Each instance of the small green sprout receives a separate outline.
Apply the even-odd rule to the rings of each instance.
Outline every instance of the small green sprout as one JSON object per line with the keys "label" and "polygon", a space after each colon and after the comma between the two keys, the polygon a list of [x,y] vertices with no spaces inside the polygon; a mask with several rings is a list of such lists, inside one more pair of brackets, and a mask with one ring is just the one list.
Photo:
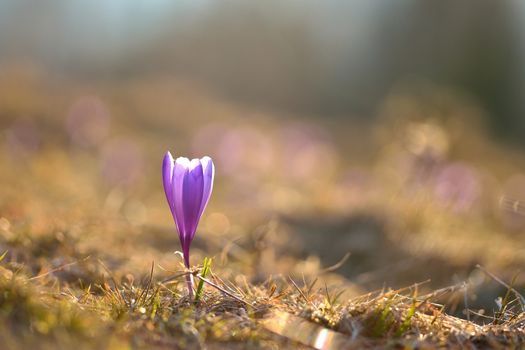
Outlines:
{"label": "small green sprout", "polygon": [[[204,278],[209,274],[212,260],[210,258],[206,257],[205,256],[203,263],[203,267],[200,273],[200,276]],[[195,296],[195,304],[198,304],[202,295],[204,282],[202,279],[200,279],[197,288]]]}

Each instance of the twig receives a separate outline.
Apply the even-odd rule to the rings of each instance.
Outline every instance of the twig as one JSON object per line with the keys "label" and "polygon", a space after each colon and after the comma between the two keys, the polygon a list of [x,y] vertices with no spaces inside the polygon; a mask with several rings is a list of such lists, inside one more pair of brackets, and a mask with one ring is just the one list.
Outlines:
{"label": "twig", "polygon": [[420,297],[420,301],[422,299],[430,300],[430,299],[450,293],[462,288],[465,288],[465,282],[462,282],[457,284],[446,287],[439,289],[427,294]]}
{"label": "twig", "polygon": [[197,274],[193,275],[197,278],[198,278],[204,282],[217,289],[223,293],[246,305],[250,305],[251,307],[251,304],[233,294],[214,283],[207,279]]}
{"label": "twig", "polygon": [[299,286],[296,283],[289,275],[288,278],[293,285],[301,295],[306,302],[310,304],[311,304],[311,302],[306,296]]}
{"label": "twig", "polygon": [[164,284],[175,280],[179,278],[187,275],[193,273],[190,271],[187,271],[180,273],[176,275],[169,277],[161,281],[160,283]]}
{"label": "twig", "polygon": [[347,252],[340,261],[335,264],[320,271],[319,274],[322,274],[335,271],[341,267],[349,258],[351,256],[351,252]]}
{"label": "twig", "polygon": [[240,302],[251,306],[251,304],[240,298],[223,288],[193,271],[186,271],[184,272],[179,274],[168,278],[164,280],[161,282],[162,284],[173,281],[174,280],[187,275],[190,274],[206,283],[220,291],[225,294],[231,297]]}
{"label": "twig", "polygon": [[479,263],[475,266],[482,271],[494,280],[509,289],[513,291],[517,297],[518,296],[520,299],[522,304],[525,304],[525,297],[514,288],[510,285],[509,285],[493,274],[487,270],[482,266]]}
{"label": "twig", "polygon": [[230,292],[238,292],[238,290],[232,283],[233,287],[229,285],[217,275],[212,271],[211,270],[211,274],[214,279],[214,280],[218,281],[222,284],[224,288],[228,288]]}

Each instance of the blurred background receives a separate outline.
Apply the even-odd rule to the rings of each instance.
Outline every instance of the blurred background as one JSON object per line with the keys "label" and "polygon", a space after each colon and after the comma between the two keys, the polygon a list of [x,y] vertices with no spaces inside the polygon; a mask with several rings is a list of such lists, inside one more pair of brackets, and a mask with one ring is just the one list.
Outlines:
{"label": "blurred background", "polygon": [[148,271],[151,259],[166,267],[177,264],[178,243],[161,184],[160,166],[164,152],[192,157],[212,156],[217,168],[216,187],[196,240],[196,264],[203,255],[215,256],[221,269],[242,271],[255,282],[278,273],[313,276],[351,252],[349,260],[337,271],[358,290],[370,290],[385,285],[398,287],[431,278],[433,288],[468,279],[472,284],[471,304],[491,305],[499,287],[489,283],[475,266],[481,264],[509,280],[525,263],[525,213],[521,200],[525,200],[525,98],[525,4],[518,1],[312,1],[174,1],[162,0],[66,1],[42,2],[0,0],[0,193],[1,237],[13,260],[27,264],[37,271],[47,264],[58,265],[88,253],[102,258],[117,272]]}

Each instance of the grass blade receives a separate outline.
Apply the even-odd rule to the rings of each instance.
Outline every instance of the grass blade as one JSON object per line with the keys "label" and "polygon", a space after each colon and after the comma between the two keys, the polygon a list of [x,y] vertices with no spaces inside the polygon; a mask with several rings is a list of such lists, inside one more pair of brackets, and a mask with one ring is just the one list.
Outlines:
{"label": "grass blade", "polygon": [[[200,273],[200,276],[204,278],[209,274],[211,266],[211,261],[213,261],[209,258],[205,257],[203,263],[203,268]],[[195,303],[198,303],[200,300],[202,295],[204,282],[202,279],[200,279],[198,285],[195,296]]]}

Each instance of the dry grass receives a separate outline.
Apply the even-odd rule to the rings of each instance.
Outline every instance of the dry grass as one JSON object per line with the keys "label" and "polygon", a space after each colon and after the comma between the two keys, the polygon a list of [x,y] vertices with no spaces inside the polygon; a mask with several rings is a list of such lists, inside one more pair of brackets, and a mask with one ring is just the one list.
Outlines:
{"label": "dry grass", "polygon": [[446,295],[464,291],[463,284],[442,289],[423,295],[418,295],[419,284],[407,288],[374,292],[350,299],[341,298],[342,291],[317,286],[318,281],[296,283],[293,279],[274,278],[257,285],[247,284],[238,286],[224,281],[215,274],[205,281],[204,292],[198,304],[187,299],[181,274],[160,281],[153,274],[141,282],[131,280],[118,282],[109,276],[103,284],[96,284],[83,288],[60,287],[61,281],[49,274],[40,278],[31,278],[2,267],[0,303],[2,328],[0,336],[7,348],[28,348],[37,344],[39,348],[99,347],[111,349],[128,348],[217,348],[235,346],[242,348],[298,348],[311,346],[322,349],[335,349],[360,347],[429,348],[441,347],[460,348],[488,348],[518,347],[523,344],[525,319],[519,295],[510,289],[502,303],[500,312],[484,321],[483,325],[449,315],[443,311],[445,306],[435,302]]}
{"label": "dry grass", "polygon": [[[5,252],[0,263],[0,343],[7,349],[43,348],[52,349],[205,348],[209,349],[384,348],[503,348],[523,346],[524,302],[519,293],[525,282],[518,272],[525,261],[523,242],[525,183],[514,180],[525,164],[523,153],[493,144],[480,128],[459,120],[476,120],[476,110],[466,102],[440,91],[424,99],[395,94],[385,101],[380,123],[375,126],[316,120],[258,112],[217,98],[194,85],[156,76],[123,82],[56,81],[36,69],[7,67],[0,72],[0,127],[4,133],[0,150],[0,254]],[[204,286],[199,303],[190,302],[186,295],[177,239],[162,191],[159,170],[162,153],[169,148],[177,154],[213,153],[217,164],[217,186],[193,246],[192,263],[199,263],[207,256],[212,258],[211,272],[200,280],[201,265],[191,271]],[[64,120],[78,98],[97,91],[97,102],[111,114],[109,132],[90,146],[77,144],[64,127]],[[435,189],[441,170],[460,171],[466,186]],[[122,143],[125,153],[134,153],[123,165],[110,156]],[[115,166],[118,175],[133,174],[119,182],[112,174]],[[459,162],[463,167],[446,168]]]}

